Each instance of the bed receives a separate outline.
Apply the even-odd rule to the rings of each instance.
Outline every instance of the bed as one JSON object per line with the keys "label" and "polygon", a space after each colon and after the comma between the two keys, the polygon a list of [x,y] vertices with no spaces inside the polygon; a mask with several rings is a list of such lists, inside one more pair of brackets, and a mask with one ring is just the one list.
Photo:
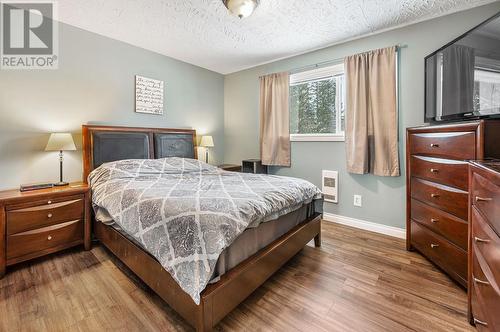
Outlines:
{"label": "bed", "polygon": [[[245,185],[256,193],[264,180],[272,185],[288,190],[279,177],[269,177],[245,175],[215,169],[211,166],[196,161],[196,134],[194,130],[99,126],[83,125],[83,145],[84,179],[88,178],[90,173],[93,186],[93,200],[111,211],[108,215],[110,221],[114,215],[115,222],[102,222],[102,217],[94,218],[93,227],[95,237],[198,331],[211,331],[214,326],[311,240],[319,247],[321,242],[321,214],[317,208],[318,199],[287,209],[279,208],[280,213],[266,221],[253,217],[259,210],[248,211],[249,217],[241,219],[247,223],[237,232],[226,232],[216,243],[223,242],[227,236],[227,243],[219,248],[206,262],[210,262],[209,268],[179,273],[178,265],[179,257],[161,255],[149,247],[150,242],[141,242],[142,237],[133,237],[122,219],[132,220],[112,211],[117,203],[101,193],[102,189],[119,184],[128,190],[149,181],[148,188],[158,188],[158,199],[162,199],[163,189],[157,183],[167,183],[173,179],[169,169],[183,168],[177,176],[186,181],[190,176],[213,187],[217,180],[225,184],[224,188],[232,192],[231,186]],[[178,207],[169,199],[163,199],[161,216]],[[192,275],[202,280],[195,290],[191,280],[181,282],[179,275]],[[218,211],[226,209],[225,203],[217,206]],[[216,224],[225,223],[225,219],[217,219]],[[230,209],[224,216],[232,219]],[[176,239],[175,233],[168,233],[168,237]],[[200,251],[196,249],[194,257],[198,259]],[[99,182],[104,175],[107,182]],[[294,189],[294,182],[286,184]],[[123,170],[127,171],[126,176],[122,176]],[[207,236],[205,231],[200,238]]]}

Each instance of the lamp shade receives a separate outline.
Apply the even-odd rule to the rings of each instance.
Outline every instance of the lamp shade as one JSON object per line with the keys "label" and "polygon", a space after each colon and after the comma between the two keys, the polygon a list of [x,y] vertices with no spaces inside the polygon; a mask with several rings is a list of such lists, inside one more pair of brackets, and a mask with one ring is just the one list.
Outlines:
{"label": "lamp shade", "polygon": [[49,138],[48,142],[45,148],[45,151],[67,151],[76,150],[76,146],[75,145],[71,134],[69,133],[52,133]]}
{"label": "lamp shade", "polygon": [[214,147],[214,144],[212,136],[202,136],[200,144],[200,146],[205,147]]}

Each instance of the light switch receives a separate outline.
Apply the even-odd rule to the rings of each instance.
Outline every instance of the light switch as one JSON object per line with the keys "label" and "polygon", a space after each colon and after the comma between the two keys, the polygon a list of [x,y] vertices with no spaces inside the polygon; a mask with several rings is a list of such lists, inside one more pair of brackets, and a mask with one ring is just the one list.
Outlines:
{"label": "light switch", "polygon": [[362,196],[360,195],[354,195],[354,206],[356,206],[361,207],[362,205]]}

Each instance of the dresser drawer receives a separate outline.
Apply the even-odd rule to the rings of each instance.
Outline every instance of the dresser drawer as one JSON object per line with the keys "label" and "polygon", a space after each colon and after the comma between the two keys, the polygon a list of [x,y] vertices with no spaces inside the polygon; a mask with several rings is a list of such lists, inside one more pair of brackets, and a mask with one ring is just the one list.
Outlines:
{"label": "dresser drawer", "polygon": [[499,235],[500,233],[500,187],[499,187],[480,175],[474,172],[472,182],[472,204],[480,211],[481,211],[486,218],[488,222]]}
{"label": "dresser drawer", "polygon": [[27,256],[31,258],[39,256],[76,244],[83,241],[83,220],[75,220],[67,222],[11,235],[7,237],[7,260],[15,260],[20,257]]}
{"label": "dresser drawer", "polygon": [[7,234],[10,235],[35,229],[60,223],[60,222],[81,219],[83,219],[84,209],[83,210],[84,201],[83,197],[73,197],[72,199],[47,203],[50,201],[36,202],[39,204],[7,211]]}
{"label": "dresser drawer", "polygon": [[488,270],[491,271],[491,277],[495,279],[496,284],[500,285],[500,239],[487,223],[474,206],[472,209],[472,244],[475,255],[482,257],[484,262],[487,262]]}
{"label": "dresser drawer", "polygon": [[472,286],[478,301],[479,302],[484,304],[481,314],[480,314],[488,325],[487,327],[494,331],[500,331],[500,290],[498,284],[487,275],[490,272],[487,264],[484,271],[482,267],[487,263],[479,256],[473,255],[472,260]]}
{"label": "dresser drawer", "polygon": [[484,305],[481,301],[477,294],[477,290],[475,288],[473,284],[470,290],[467,290],[471,292],[471,304],[474,323],[476,327],[477,331],[481,332],[494,331],[490,329],[490,324],[489,320],[486,315],[483,311]]}
{"label": "dresser drawer", "polygon": [[452,214],[464,220],[468,220],[468,193],[464,191],[454,188],[428,181],[412,177],[411,182],[411,196],[414,198]]}
{"label": "dresser drawer", "polygon": [[441,267],[455,279],[465,286],[467,278],[467,256],[466,252],[453,244],[442,237],[422,226],[416,222],[411,222],[411,237],[412,245],[437,265]]}
{"label": "dresser drawer", "polygon": [[410,154],[419,154],[454,159],[464,160],[476,158],[476,136],[475,132],[443,132],[439,133],[418,133],[410,134]]}
{"label": "dresser drawer", "polygon": [[433,231],[441,235],[458,246],[467,251],[467,244],[468,226],[466,222],[447,213],[416,200],[412,198],[411,203],[411,219],[424,225]]}
{"label": "dresser drawer", "polygon": [[468,162],[454,160],[420,156],[411,156],[411,174],[415,176],[458,188],[467,191],[468,189]]}

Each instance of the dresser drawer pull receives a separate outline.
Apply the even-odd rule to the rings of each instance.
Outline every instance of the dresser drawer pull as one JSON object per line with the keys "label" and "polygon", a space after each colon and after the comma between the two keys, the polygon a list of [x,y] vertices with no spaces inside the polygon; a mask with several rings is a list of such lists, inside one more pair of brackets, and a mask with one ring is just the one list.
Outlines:
{"label": "dresser drawer pull", "polygon": [[47,238],[47,240],[50,240],[48,241],[52,240],[52,236],[50,234]]}
{"label": "dresser drawer pull", "polygon": [[440,222],[439,221],[439,219],[431,218],[431,222],[434,223]]}
{"label": "dresser drawer pull", "polygon": [[475,283],[480,284],[486,285],[490,285],[491,284],[487,281],[482,280],[477,278],[473,276],[473,279]]}
{"label": "dresser drawer pull", "polygon": [[439,196],[439,194],[431,194],[431,197],[434,198],[438,198]]}
{"label": "dresser drawer pull", "polygon": [[437,148],[439,147],[439,144],[433,143],[432,144],[431,142],[430,147]]}
{"label": "dresser drawer pull", "polygon": [[488,324],[486,322],[479,320],[475,318],[474,319],[474,324],[480,324],[478,325],[488,326]]}
{"label": "dresser drawer pull", "polygon": [[431,173],[437,173],[440,171],[438,169],[432,168],[430,170]]}
{"label": "dresser drawer pull", "polygon": [[53,214],[52,216],[52,213],[48,213],[47,218],[52,218]]}
{"label": "dresser drawer pull", "polygon": [[52,205],[52,201],[50,200],[46,203],[50,205],[51,203]]}
{"label": "dresser drawer pull", "polygon": [[436,248],[440,246],[437,244],[430,244],[431,249],[432,248]]}
{"label": "dresser drawer pull", "polygon": [[475,198],[476,202],[487,202],[492,201],[492,198],[487,198],[476,196]]}
{"label": "dresser drawer pull", "polygon": [[483,239],[478,237],[474,237],[474,241],[477,243],[489,243],[490,241],[491,240],[485,239]]}

